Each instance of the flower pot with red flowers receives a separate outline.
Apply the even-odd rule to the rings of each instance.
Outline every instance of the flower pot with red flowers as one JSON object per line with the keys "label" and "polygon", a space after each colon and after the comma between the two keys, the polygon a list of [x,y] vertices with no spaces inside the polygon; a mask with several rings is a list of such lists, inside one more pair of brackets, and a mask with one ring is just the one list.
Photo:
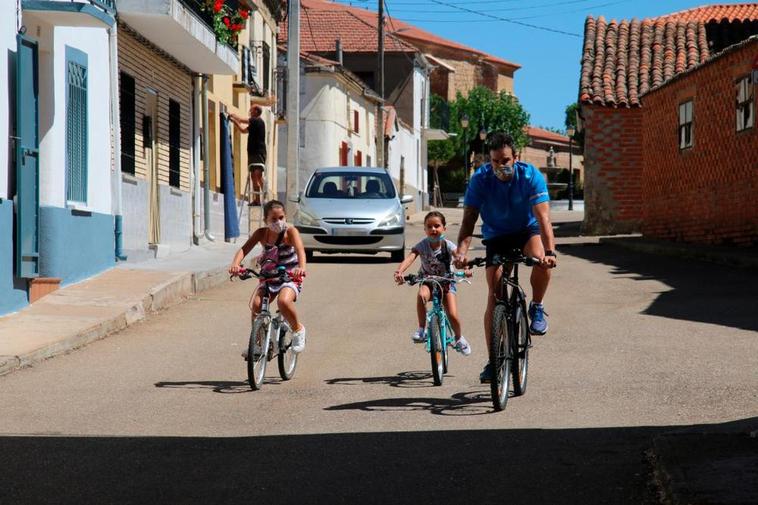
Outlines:
{"label": "flower pot with red flowers", "polygon": [[205,9],[212,14],[213,22],[213,27],[216,37],[219,42],[236,46],[238,42],[238,36],[244,27],[250,13],[249,10],[244,8],[234,9],[227,4],[224,0],[206,0]]}

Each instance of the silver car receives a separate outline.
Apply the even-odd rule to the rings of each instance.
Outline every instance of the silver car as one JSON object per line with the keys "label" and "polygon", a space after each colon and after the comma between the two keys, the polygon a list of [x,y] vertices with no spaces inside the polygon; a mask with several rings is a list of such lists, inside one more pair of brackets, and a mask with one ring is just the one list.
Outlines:
{"label": "silver car", "polygon": [[413,201],[412,195],[399,198],[391,178],[385,169],[379,168],[351,167],[320,168],[312,174],[303,193],[294,200],[300,204],[294,222],[301,234],[308,257],[312,258],[314,250],[325,253],[368,253],[389,252],[393,260],[400,261],[404,258],[405,240],[405,211],[403,205]]}

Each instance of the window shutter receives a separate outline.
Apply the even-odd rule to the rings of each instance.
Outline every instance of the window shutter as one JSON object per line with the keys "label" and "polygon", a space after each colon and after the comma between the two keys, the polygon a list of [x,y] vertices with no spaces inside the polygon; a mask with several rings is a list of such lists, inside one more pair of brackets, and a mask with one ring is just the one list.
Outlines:
{"label": "window shutter", "polygon": [[88,128],[87,91],[87,54],[67,46],[66,51],[67,83],[66,104],[66,162],[67,184],[67,201],[87,203],[87,182]]}
{"label": "window shutter", "polygon": [[180,103],[170,99],[169,102],[169,185],[175,187],[180,187],[181,175],[181,163],[180,159],[181,147],[181,120]]}

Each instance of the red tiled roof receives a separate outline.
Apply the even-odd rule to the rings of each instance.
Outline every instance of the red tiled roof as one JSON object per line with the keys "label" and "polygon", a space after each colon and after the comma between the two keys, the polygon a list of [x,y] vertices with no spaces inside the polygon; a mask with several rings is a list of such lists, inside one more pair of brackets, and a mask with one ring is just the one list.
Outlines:
{"label": "red tiled roof", "polygon": [[532,138],[564,143],[568,144],[570,139],[566,136],[540,128],[531,126],[527,126],[527,135]]}
{"label": "red tiled roof", "polygon": [[[358,53],[365,52],[370,53],[378,50],[376,29],[352,13],[345,10],[314,10],[304,6],[307,2],[303,1],[303,8],[300,22],[301,52],[312,53],[335,52],[336,40],[340,39],[344,52]],[[385,52],[403,52],[410,53],[419,52],[416,48],[393,36],[387,36],[385,40]],[[279,43],[286,44],[287,38],[287,21],[280,25],[278,39]]]}
{"label": "red tiled roof", "polygon": [[737,4],[717,4],[693,8],[662,16],[657,19],[672,20],[701,21],[705,23],[726,21],[730,22],[750,20],[754,20],[758,19],[758,3],[741,3]]}
{"label": "red tiled roof", "polygon": [[699,7],[640,21],[636,19],[607,22],[602,16],[596,19],[590,16],[586,19],[585,26],[579,96],[580,102],[612,106],[640,106],[640,96],[668,81],[675,76],[705,62],[712,56],[706,30],[706,24],[711,23],[749,21],[758,21],[758,3],[720,4]]}
{"label": "red tiled roof", "polygon": [[[441,37],[394,18],[388,18],[386,24],[387,33],[408,41],[412,43],[416,40],[439,45],[444,47],[469,53],[480,57],[488,62],[513,68],[518,69],[520,65]],[[312,12],[317,11],[332,11],[349,12],[371,26],[375,32],[377,24],[377,13],[372,11],[325,0],[300,0],[303,10],[308,9]],[[306,21],[303,16],[301,24]]]}

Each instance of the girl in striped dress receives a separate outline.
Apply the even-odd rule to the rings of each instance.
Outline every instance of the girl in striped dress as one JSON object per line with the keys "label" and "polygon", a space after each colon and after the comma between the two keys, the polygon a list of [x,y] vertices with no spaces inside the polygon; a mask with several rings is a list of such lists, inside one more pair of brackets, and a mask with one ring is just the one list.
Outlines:
{"label": "girl in striped dress", "polygon": [[[278,308],[293,330],[292,337],[292,350],[297,353],[302,352],[305,345],[305,328],[299,321],[295,307],[295,303],[302,288],[302,280],[306,272],[306,254],[298,229],[287,225],[284,206],[280,201],[270,200],[264,207],[264,219],[266,226],[255,231],[235,255],[229,270],[230,274],[235,275],[239,273],[242,261],[259,242],[263,247],[263,253],[256,259],[262,272],[272,272],[282,265],[293,280],[288,282],[275,281],[267,282],[271,296],[271,301],[278,298]],[[262,299],[261,282],[251,296],[250,307],[254,318],[260,310]]]}

